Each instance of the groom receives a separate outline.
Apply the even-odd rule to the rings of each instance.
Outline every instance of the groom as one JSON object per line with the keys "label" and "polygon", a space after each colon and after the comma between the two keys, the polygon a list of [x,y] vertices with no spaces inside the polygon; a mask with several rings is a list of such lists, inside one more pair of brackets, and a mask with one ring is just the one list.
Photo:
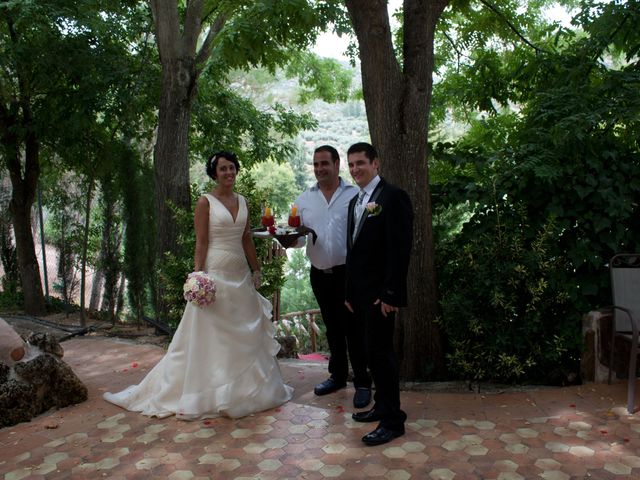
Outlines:
{"label": "groom", "polygon": [[404,434],[405,412],[400,409],[399,375],[397,358],[393,348],[394,323],[399,308],[407,305],[406,285],[413,230],[413,210],[409,196],[405,191],[388,183],[378,175],[379,163],[377,152],[373,146],[365,142],[352,145],[347,152],[349,171],[360,191],[349,203],[346,268],[346,305],[364,326],[365,346],[367,361],[375,386],[374,405],[371,410],[354,413],[352,418],[358,422],[379,422],[377,428],[363,437],[362,441],[368,445],[378,445],[386,443]]}

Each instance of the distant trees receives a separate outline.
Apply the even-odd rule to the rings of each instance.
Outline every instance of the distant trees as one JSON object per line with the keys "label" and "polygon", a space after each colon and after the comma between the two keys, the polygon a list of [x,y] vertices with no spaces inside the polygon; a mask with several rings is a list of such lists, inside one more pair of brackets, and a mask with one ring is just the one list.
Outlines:
{"label": "distant trees", "polygon": [[[6,2],[0,5],[0,107],[0,157],[11,178],[12,192],[10,208],[16,241],[17,254],[26,311],[33,314],[44,314],[45,307],[32,233],[31,210],[42,168],[55,158],[58,168],[75,168],[84,163],[93,174],[108,170],[108,158],[101,155],[109,144],[120,140],[115,134],[114,125],[122,124],[123,118],[114,119],[113,115],[127,110],[124,105],[138,105],[142,95],[126,99],[121,94],[138,71],[137,63],[128,60],[135,58],[135,40],[140,37],[144,22],[137,9],[137,1],[81,3],[62,0],[41,2]],[[97,15],[97,8],[106,14]]]}

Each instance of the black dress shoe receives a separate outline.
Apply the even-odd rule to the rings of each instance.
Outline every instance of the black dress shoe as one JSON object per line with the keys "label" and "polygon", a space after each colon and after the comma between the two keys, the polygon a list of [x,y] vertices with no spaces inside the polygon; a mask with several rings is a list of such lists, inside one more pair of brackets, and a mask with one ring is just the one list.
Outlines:
{"label": "black dress shoe", "polygon": [[381,420],[381,416],[373,409],[367,411],[361,412],[357,412],[352,414],[352,419],[357,422],[367,423],[371,422],[375,422]]}
{"label": "black dress shoe", "polygon": [[367,445],[372,446],[384,444],[398,437],[402,436],[405,432],[403,426],[401,430],[393,430],[380,426],[373,431],[362,437],[362,441]]}
{"label": "black dress shoe", "polygon": [[371,400],[371,388],[365,388],[359,387],[361,388],[357,388],[354,395],[353,402],[354,407],[359,409],[364,408],[370,404]]}
{"label": "black dress shoe", "polygon": [[326,395],[334,392],[338,390],[346,387],[346,382],[338,382],[333,379],[334,378],[330,378],[315,386],[314,393],[319,396]]}

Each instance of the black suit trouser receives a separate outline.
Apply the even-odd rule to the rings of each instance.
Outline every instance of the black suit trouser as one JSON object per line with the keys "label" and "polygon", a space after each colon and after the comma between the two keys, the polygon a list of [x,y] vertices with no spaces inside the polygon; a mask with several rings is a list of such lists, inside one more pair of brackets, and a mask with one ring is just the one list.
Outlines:
{"label": "black suit trouser", "polygon": [[364,305],[354,305],[355,316],[360,318],[364,326],[366,359],[375,385],[374,409],[381,417],[380,425],[386,428],[397,430],[401,430],[407,417],[400,407],[399,370],[398,359],[393,344],[396,313],[391,312],[385,318],[382,314],[380,305],[366,304]]}
{"label": "black suit trouser", "polygon": [[330,272],[323,271],[311,266],[310,280],[313,291],[321,311],[323,321],[325,325],[327,340],[330,352],[329,373],[334,380],[341,383],[347,380],[349,368],[348,361],[350,360],[354,374],[353,381],[355,387],[369,388],[371,384],[371,379],[367,371],[366,356],[364,348],[364,342],[363,327],[345,306],[345,277],[346,269],[343,264],[332,268]]}

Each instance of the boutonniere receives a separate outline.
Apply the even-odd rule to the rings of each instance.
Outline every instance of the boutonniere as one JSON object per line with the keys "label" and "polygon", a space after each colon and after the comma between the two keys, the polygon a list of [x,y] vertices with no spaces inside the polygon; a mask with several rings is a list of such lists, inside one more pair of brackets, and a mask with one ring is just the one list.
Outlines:
{"label": "boutonniere", "polygon": [[368,214],[368,216],[376,216],[380,214],[382,210],[382,206],[380,205],[375,202],[370,202],[366,204],[366,210]]}

